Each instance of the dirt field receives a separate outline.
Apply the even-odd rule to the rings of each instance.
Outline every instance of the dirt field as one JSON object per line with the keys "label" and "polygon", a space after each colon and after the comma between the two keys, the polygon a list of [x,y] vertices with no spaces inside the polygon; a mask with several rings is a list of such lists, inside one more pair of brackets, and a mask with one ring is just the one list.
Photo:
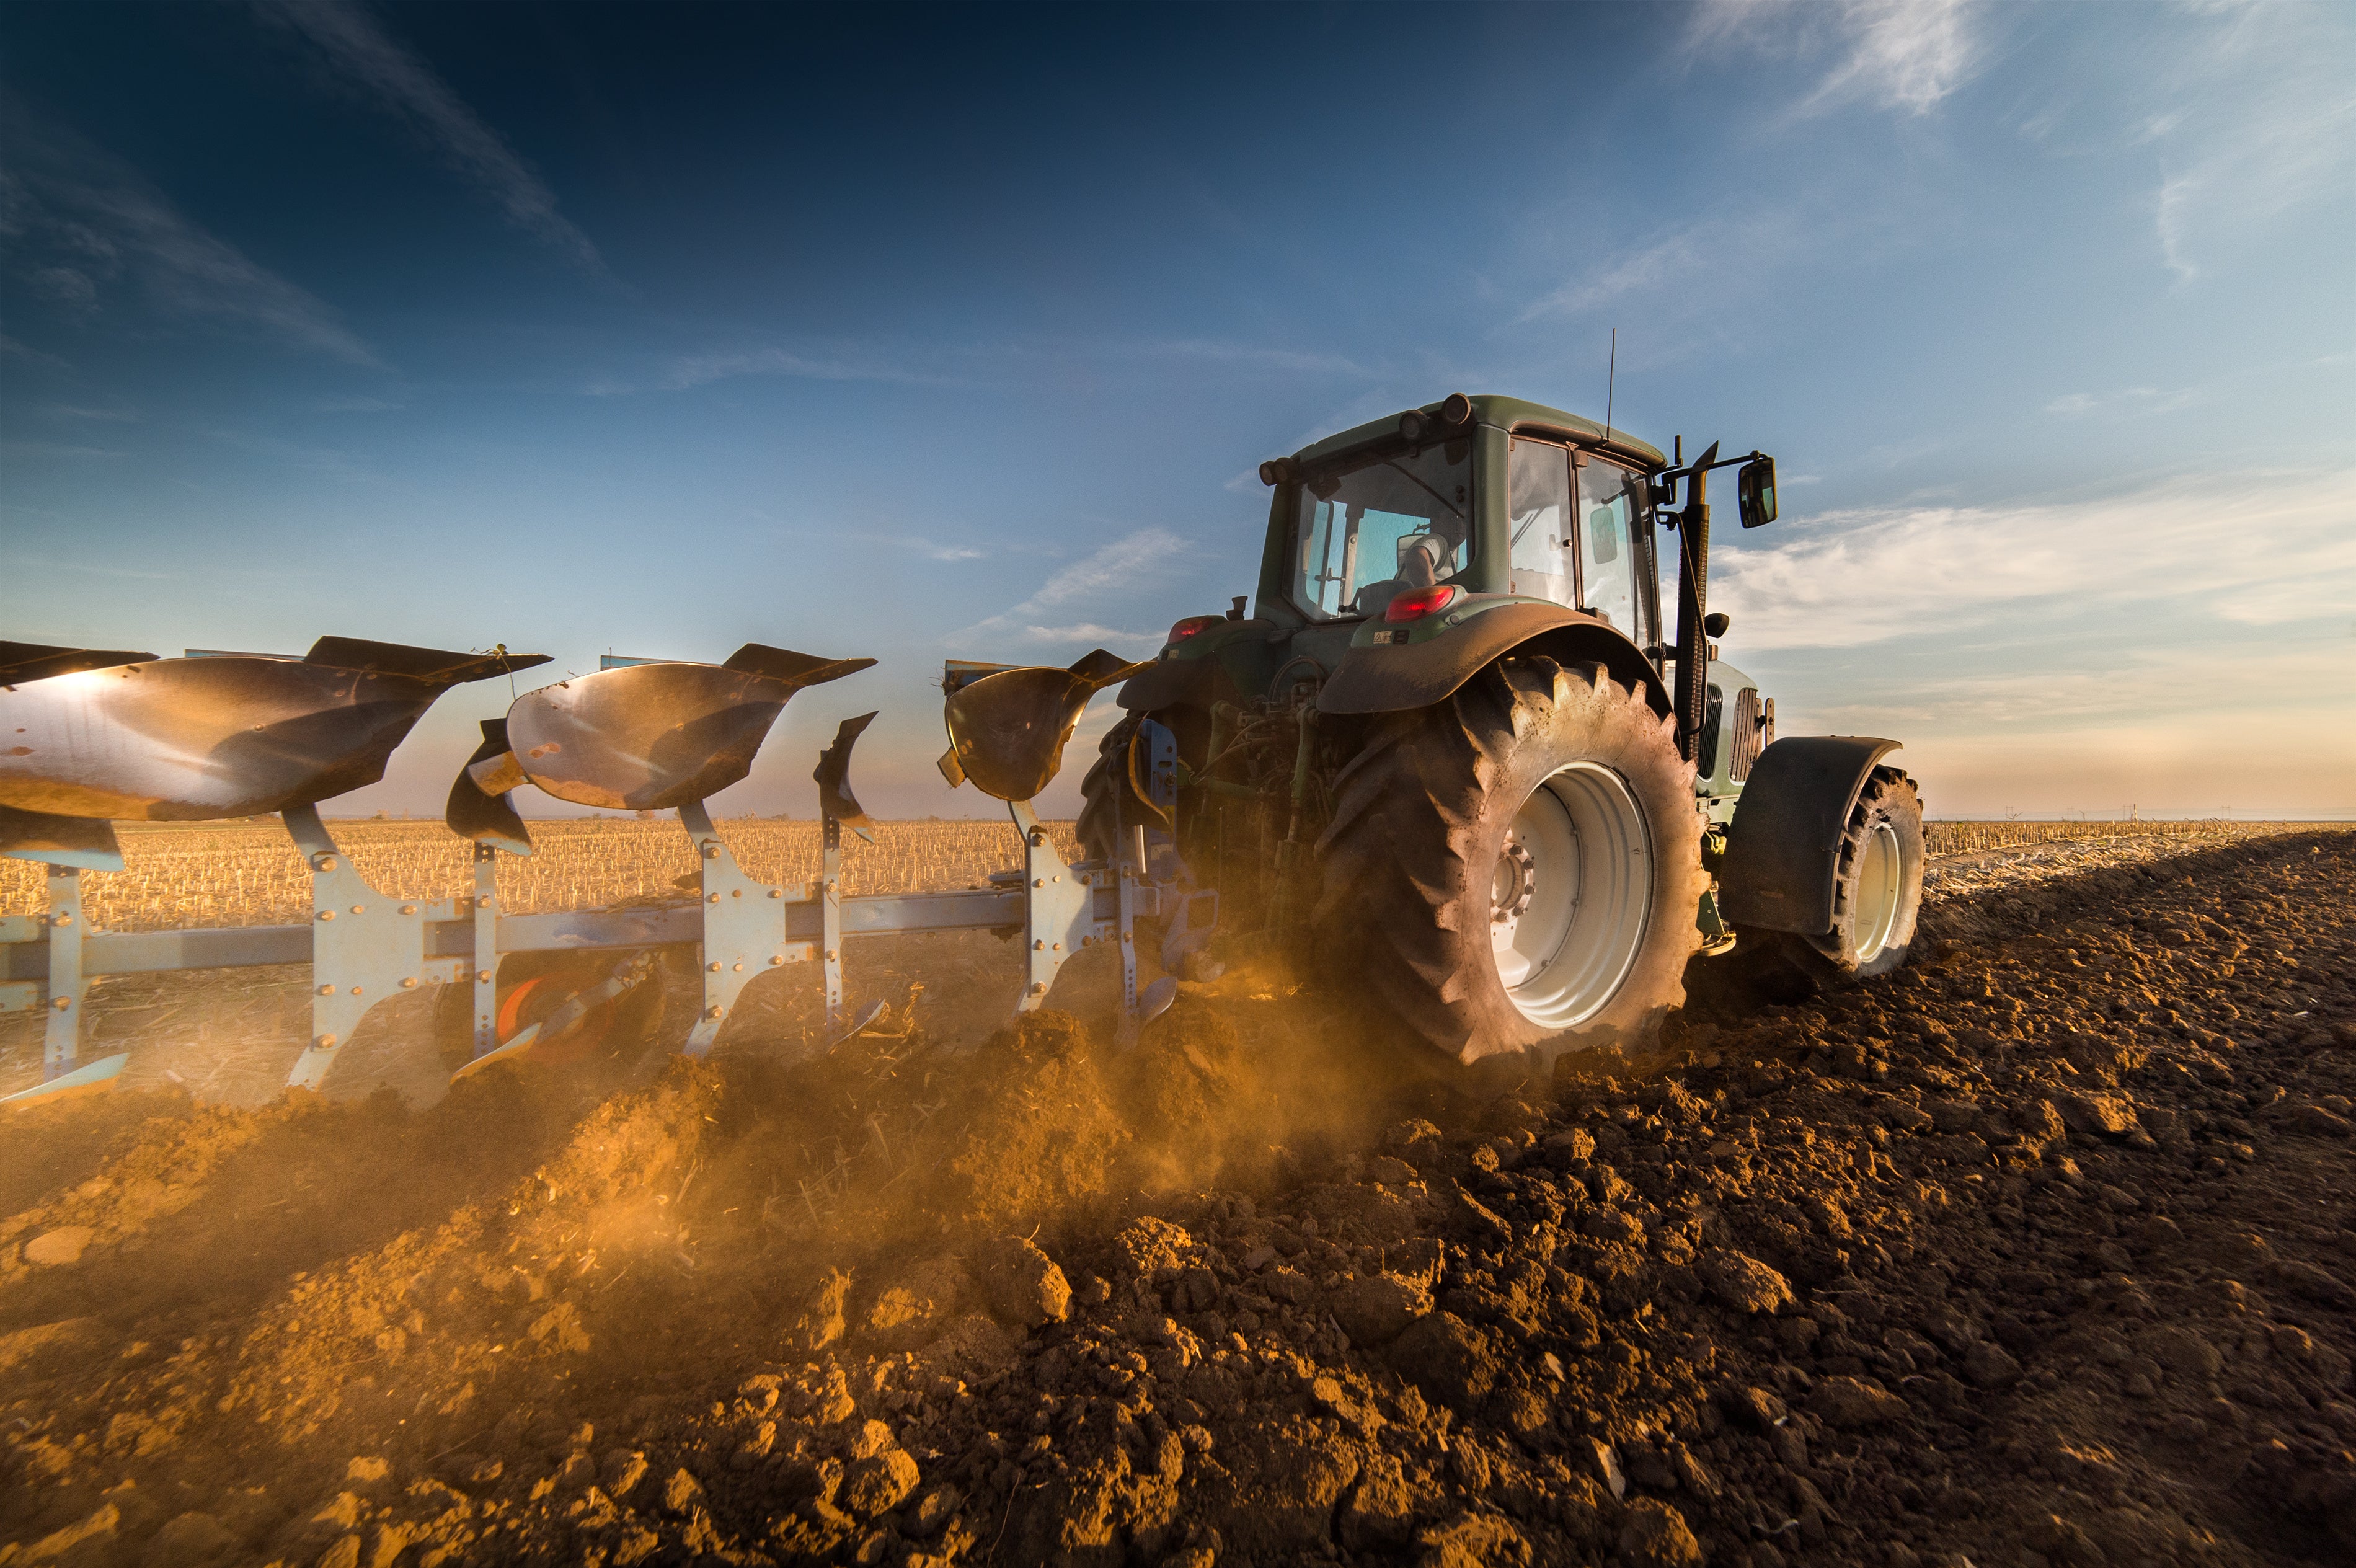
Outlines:
{"label": "dirt field", "polygon": [[1942,866],[1915,967],[1867,990],[1777,1006],[1722,991],[1677,1019],[1658,1061],[1588,1061],[1553,1084],[1469,1085],[1369,1058],[1349,1028],[1261,972],[1194,988],[1128,1053],[1113,1049],[1105,975],[1076,972],[1057,1013],[970,1048],[1008,956],[982,937],[878,955],[894,1033],[796,1061],[808,1020],[787,1002],[711,1059],[485,1073],[422,1112],[393,1095],[231,1108],[162,1085],[0,1122],[0,1564],[787,1562],[1290,1563],[2333,1563],[2356,1556],[2356,929],[2340,896],[2356,869],[2356,833],[2301,832],[2004,850]]}

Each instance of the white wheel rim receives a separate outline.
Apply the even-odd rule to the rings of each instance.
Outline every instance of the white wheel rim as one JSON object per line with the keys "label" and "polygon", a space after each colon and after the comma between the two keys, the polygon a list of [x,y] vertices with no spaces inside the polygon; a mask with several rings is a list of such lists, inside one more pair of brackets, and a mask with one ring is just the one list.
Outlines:
{"label": "white wheel rim", "polygon": [[1864,963],[1875,959],[1887,948],[1896,924],[1902,884],[1902,854],[1897,835],[1887,820],[1876,822],[1863,847],[1855,896],[1855,940],[1858,962]]}
{"label": "white wheel rim", "polygon": [[1509,827],[1492,875],[1492,938],[1499,977],[1516,1009],[1531,1023],[1554,1031],[1574,1027],[1597,1015],[1613,999],[1633,968],[1649,924],[1654,884],[1654,850],[1643,812],[1623,778],[1597,763],[1575,763],[1547,779],[1525,801]]}

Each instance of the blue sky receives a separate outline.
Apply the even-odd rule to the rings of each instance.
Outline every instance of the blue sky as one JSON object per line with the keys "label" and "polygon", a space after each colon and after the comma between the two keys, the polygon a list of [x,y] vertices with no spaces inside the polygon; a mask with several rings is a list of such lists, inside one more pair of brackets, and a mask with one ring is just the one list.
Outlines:
{"label": "blue sky", "polygon": [[[1721,531],[1713,604],[1735,618],[1724,650],[1778,697],[1782,726],[1896,736],[1935,813],[2356,811],[2356,10],[2337,3],[2011,5],[1987,0],[1708,0],[1696,5],[907,9],[259,4],[16,5],[0,12],[0,637],[107,646],[301,649],[320,633],[541,651],[583,671],[603,651],[717,660],[748,639],[883,664],[797,699],[726,811],[812,811],[809,767],[838,717],[878,707],[857,780],[879,814],[980,814],[989,803],[933,776],[942,657],[1065,662],[1096,644],[1148,653],[1170,621],[1251,590],[1267,511],[1256,464],[1333,430],[1456,390],[1511,392],[1601,415],[1610,332],[1620,331],[1614,422],[1648,437],[1776,453],[1786,517],[1764,532]],[[502,688],[445,696],[379,785],[337,809],[433,811]]]}

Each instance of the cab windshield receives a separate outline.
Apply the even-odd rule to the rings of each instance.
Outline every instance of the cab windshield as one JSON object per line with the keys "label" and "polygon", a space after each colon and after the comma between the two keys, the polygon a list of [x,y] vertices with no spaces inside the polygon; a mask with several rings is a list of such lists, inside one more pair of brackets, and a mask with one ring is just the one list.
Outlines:
{"label": "cab windshield", "polygon": [[1406,454],[1353,456],[1308,473],[1299,489],[1290,596],[1314,619],[1379,614],[1397,592],[1455,581],[1472,564],[1471,440],[1461,437]]}

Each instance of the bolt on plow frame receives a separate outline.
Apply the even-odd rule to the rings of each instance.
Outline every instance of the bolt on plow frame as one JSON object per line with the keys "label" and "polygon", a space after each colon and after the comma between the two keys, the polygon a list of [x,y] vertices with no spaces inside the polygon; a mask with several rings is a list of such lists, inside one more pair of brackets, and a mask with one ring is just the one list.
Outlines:
{"label": "bolt on plow frame", "polygon": [[[0,641],[0,724],[17,742],[0,755],[0,855],[47,865],[48,910],[0,918],[0,1010],[43,1012],[45,1081],[0,1103],[28,1104],[112,1087],[129,1057],[79,1062],[80,1023],[92,982],[108,975],[298,963],[311,968],[312,1028],[288,1085],[317,1089],[366,1014],[380,1001],[431,986],[469,986],[469,1055],[454,1078],[531,1053],[557,1058],[651,989],[662,950],[695,952],[702,1000],[682,1049],[708,1053],[747,983],[766,970],[815,960],[822,966],[827,1018],[840,1040],[875,1020],[881,1003],[846,1019],[843,954],[848,938],[968,929],[1021,932],[1026,979],[1019,1011],[1043,1005],[1064,962],[1081,948],[1117,943],[1123,958],[1124,1013],[1132,1024],[1168,1006],[1175,981],[1140,986],[1136,949],[1140,919],[1193,911],[1197,942],[1215,918],[1215,897],[1150,875],[1143,852],[1067,864],[1055,849],[1034,810],[1090,697],[1138,668],[1098,650],[1067,669],[951,662],[946,673],[947,775],[1005,801],[1023,844],[1023,864],[969,891],[846,897],[841,889],[841,833],[873,836],[849,781],[852,748],[874,713],[845,721],[817,765],[823,856],[818,882],[792,889],[758,883],[741,870],[704,806],[710,796],[741,779],[793,693],[868,669],[873,660],[829,660],[751,643],[720,665],[605,657],[598,671],[523,693],[496,720],[452,786],[444,822],[474,844],[472,893],[441,899],[392,899],[369,885],[334,842],[317,806],[382,777],[388,758],[434,700],[451,686],[545,664],[542,655],[467,654],[325,637],[302,657],[191,651],[183,658]],[[82,914],[81,876],[124,868],[113,821],[198,822],[275,812],[310,867],[313,918],[305,925],[94,933]],[[525,782],[572,804],[636,811],[674,811],[697,853],[696,902],[517,915],[499,908],[497,857],[534,853],[510,793]]]}

